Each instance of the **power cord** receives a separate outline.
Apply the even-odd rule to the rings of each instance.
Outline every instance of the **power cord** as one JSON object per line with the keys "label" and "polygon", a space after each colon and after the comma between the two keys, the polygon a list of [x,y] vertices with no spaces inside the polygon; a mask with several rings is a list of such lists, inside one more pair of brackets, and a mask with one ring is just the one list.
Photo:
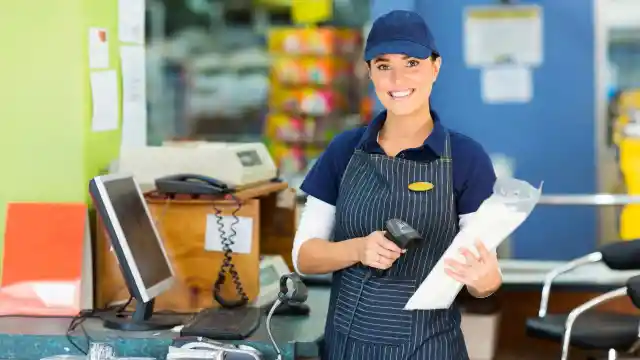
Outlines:
{"label": "power cord", "polygon": [[[84,326],[85,321],[90,318],[100,317],[101,314],[108,312],[115,311],[117,315],[124,313],[126,309],[131,303],[134,297],[130,296],[127,301],[122,304],[110,306],[109,305],[103,309],[83,310],[77,315],[73,317],[67,329],[66,334],[67,341],[77,350],[83,354],[87,355],[92,339]],[[162,232],[160,219],[163,219],[167,212],[172,199],[167,196],[165,205],[159,215],[154,219],[154,223],[159,232]],[[86,344],[86,350],[84,349],[73,340],[72,333],[79,327],[83,334]]]}
{"label": "power cord", "polygon": [[[84,326],[85,321],[90,318],[99,317],[102,313],[114,311],[118,314],[122,313],[132,301],[134,297],[130,297],[126,303],[116,307],[109,307],[102,309],[86,310],[82,311],[77,315],[73,317],[66,331],[66,339],[75,349],[85,355],[88,353],[90,345],[93,340]],[[83,336],[86,342],[86,350],[81,347],[73,340],[72,333],[79,327],[83,334]]]}
{"label": "power cord", "polygon": [[[87,355],[90,344],[92,340],[88,333],[83,325],[84,322],[89,316],[81,313],[73,317],[66,332],[66,338],[69,343],[77,350],[82,354]],[[82,348],[74,341],[72,336],[72,332],[76,330],[79,326],[83,333],[84,337],[86,341],[86,350]]]}
{"label": "power cord", "polygon": [[[235,227],[239,222],[239,218],[237,214],[240,210],[242,206],[242,202],[233,194],[225,194],[225,200],[232,200],[236,203],[236,207],[231,215],[233,220],[230,226],[230,234],[227,235],[224,229],[224,223],[221,210],[214,206],[215,214],[223,250],[224,254],[224,259],[219,272],[218,277],[214,285],[213,294],[214,299],[223,307],[228,308],[235,308],[243,306],[247,304],[249,299],[243,288],[240,278],[235,266],[232,261],[233,250],[232,248],[235,244],[235,237],[237,234]],[[223,298],[221,294],[221,288],[226,280],[226,272],[229,273],[236,288],[236,292],[240,299],[234,301]]]}
{"label": "power cord", "polygon": [[[222,211],[214,206],[217,226],[218,225],[224,253],[224,259],[219,272],[217,280],[214,285],[213,294],[214,299],[224,307],[229,308],[234,308],[246,305],[248,301],[248,296],[244,290],[238,273],[232,261],[233,247],[235,243],[234,239],[237,234],[235,227],[240,221],[237,215],[242,206],[242,201],[232,194],[227,194],[224,200],[232,200],[236,203],[236,207],[232,213],[233,220],[230,226],[230,233],[227,237],[224,227],[224,220],[222,216]],[[84,322],[90,318],[99,317],[101,313],[114,311],[121,315],[134,299],[131,296],[126,302],[118,306],[109,306],[103,309],[85,310],[73,317],[67,329],[66,336],[68,342],[77,350],[81,353],[86,355],[93,340],[84,326]],[[225,300],[221,294],[221,288],[226,280],[226,271],[230,274],[238,295],[240,299],[235,301]],[[160,215],[153,221],[161,233],[162,231],[161,219],[165,216],[173,197],[169,196],[165,198],[166,203]],[[86,342],[86,350],[74,341],[72,333],[78,329],[79,327]]]}
{"label": "power cord", "polygon": [[[101,309],[81,310],[77,315],[73,316],[65,334],[67,340],[76,350],[85,355],[88,353],[90,343],[93,341],[91,337],[84,326],[85,321],[90,318],[98,317],[105,312],[115,311],[121,314],[134,298],[131,297],[126,303],[120,306],[112,306]],[[46,315],[7,314],[0,315],[0,318],[37,318],[60,319],[65,319],[70,317],[68,316]],[[86,349],[83,348],[73,340],[73,336],[72,333],[79,327],[86,342]]]}

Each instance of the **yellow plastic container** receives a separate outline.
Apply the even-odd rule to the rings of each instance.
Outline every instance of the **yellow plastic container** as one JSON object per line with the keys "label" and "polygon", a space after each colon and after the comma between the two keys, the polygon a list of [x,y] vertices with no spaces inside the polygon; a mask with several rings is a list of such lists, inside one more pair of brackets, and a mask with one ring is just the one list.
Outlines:
{"label": "yellow plastic container", "polygon": [[[626,194],[634,196],[640,196],[640,137],[634,136],[624,136],[624,130],[625,126],[634,121],[638,111],[640,111],[640,91],[627,91],[621,96],[619,105],[620,113],[615,125],[615,143],[619,146],[620,162],[620,166],[626,188]],[[629,240],[640,239],[640,204],[625,205],[621,213],[620,222],[620,237],[624,240]]]}
{"label": "yellow plastic container", "polygon": [[[640,196],[640,139],[636,138],[624,138],[620,143],[620,165],[626,187],[627,194],[635,196]],[[627,240],[640,239],[640,204],[625,205],[621,214],[620,235],[623,240]]]}

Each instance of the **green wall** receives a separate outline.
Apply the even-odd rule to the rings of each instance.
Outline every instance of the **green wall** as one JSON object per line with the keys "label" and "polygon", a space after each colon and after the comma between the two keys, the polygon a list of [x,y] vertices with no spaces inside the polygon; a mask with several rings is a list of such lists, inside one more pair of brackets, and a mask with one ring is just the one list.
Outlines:
{"label": "green wall", "polygon": [[[91,121],[92,107],[90,101],[85,101],[84,106],[84,159],[85,173],[83,191],[88,200],[87,186],[90,179],[104,170],[113,159],[117,158],[120,146],[121,138],[120,127],[117,131],[97,132],[91,132]],[[93,27],[106,28],[108,32],[110,51],[110,61],[109,65],[111,70],[117,70],[120,87],[119,85],[120,113],[122,109],[121,98],[122,100],[120,58],[119,48],[121,44],[118,39],[118,0],[104,0],[100,1],[90,0],[80,0],[84,5],[84,49],[83,59],[88,59],[88,28]],[[90,96],[91,92],[89,78],[88,60],[85,60],[83,68],[83,93]]]}
{"label": "green wall", "polygon": [[48,0],[35,3],[28,1],[0,1],[0,112],[0,173],[0,259],[2,258],[7,204],[11,202],[88,202],[87,181],[117,156],[120,140],[120,131],[91,133],[91,98],[88,62],[88,28],[92,26],[108,28],[110,44],[110,68],[119,70],[119,57],[117,35],[117,0],[94,1],[90,0]]}

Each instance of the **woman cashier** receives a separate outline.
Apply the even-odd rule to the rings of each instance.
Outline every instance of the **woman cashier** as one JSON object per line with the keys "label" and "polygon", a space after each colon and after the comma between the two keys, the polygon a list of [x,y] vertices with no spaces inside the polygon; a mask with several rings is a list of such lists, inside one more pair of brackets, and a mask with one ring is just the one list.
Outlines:
{"label": "woman cashier", "polygon": [[[405,311],[403,307],[443,254],[467,219],[492,192],[495,179],[492,163],[482,146],[467,136],[447,129],[430,106],[429,97],[442,65],[431,32],[420,15],[407,11],[392,11],[374,21],[367,40],[364,57],[377,95],[385,109],[367,127],[343,132],[334,139],[308,174],[301,188],[308,196],[294,244],[293,257],[297,272],[304,274],[334,273],[325,334],[325,347],[322,358],[326,360],[385,360],[404,359],[427,360],[466,360],[468,356],[460,325],[459,309]],[[475,249],[461,249],[465,262],[446,259],[447,274],[465,285],[474,297],[490,296],[501,284],[501,275],[495,254],[478,242]],[[383,226],[392,217],[403,220],[420,233],[425,240],[404,251],[384,237]],[[388,269],[381,275],[372,275],[372,269]]]}

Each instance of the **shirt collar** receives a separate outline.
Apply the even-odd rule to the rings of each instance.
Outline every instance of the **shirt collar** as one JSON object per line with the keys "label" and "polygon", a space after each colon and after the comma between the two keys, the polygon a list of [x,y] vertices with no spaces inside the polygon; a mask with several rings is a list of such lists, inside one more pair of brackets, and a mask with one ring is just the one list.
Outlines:
{"label": "shirt collar", "polygon": [[[433,129],[430,135],[424,140],[423,145],[429,148],[437,154],[435,155],[442,156],[444,153],[445,147],[446,131],[435,111],[431,111],[431,115],[434,123]],[[373,119],[367,127],[359,142],[358,147],[364,150],[375,148],[378,144],[377,139],[378,134],[386,120],[387,112],[383,111]]]}

